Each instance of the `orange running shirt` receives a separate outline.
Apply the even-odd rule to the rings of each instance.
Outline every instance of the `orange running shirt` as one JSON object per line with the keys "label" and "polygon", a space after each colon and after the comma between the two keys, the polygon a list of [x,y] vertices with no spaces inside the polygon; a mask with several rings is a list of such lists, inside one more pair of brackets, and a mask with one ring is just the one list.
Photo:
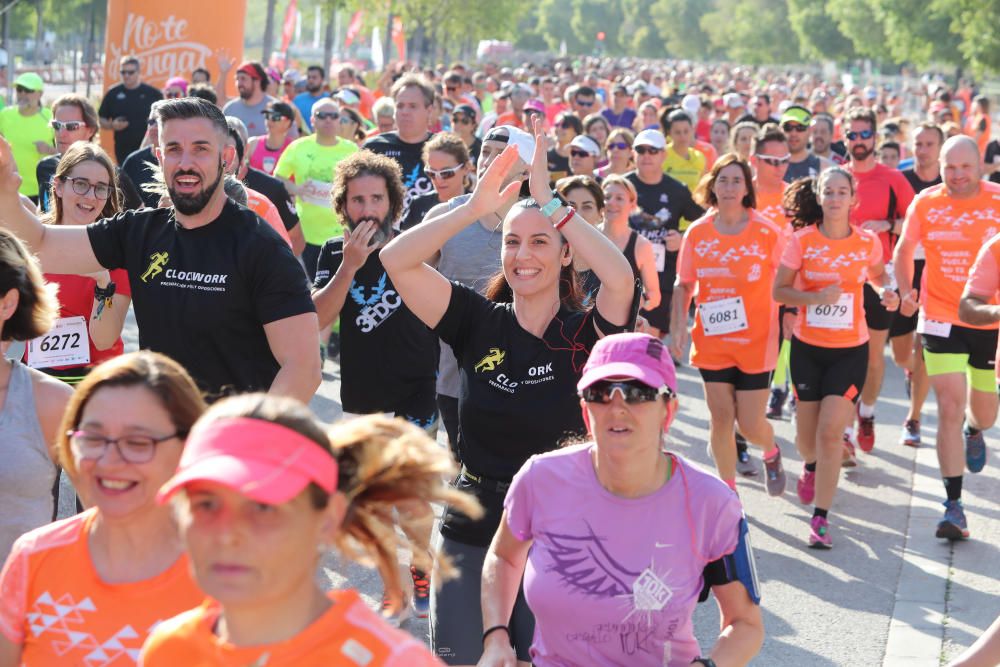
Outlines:
{"label": "orange running shirt", "polygon": [[[997,304],[1000,296],[1000,235],[993,237],[986,246],[981,249],[969,275],[964,294],[975,296],[991,304]],[[996,366],[997,375],[1000,380],[1000,366]],[[997,358],[1000,361],[1000,345],[998,345]]]}
{"label": "orange running shirt", "polygon": [[793,334],[804,343],[827,348],[840,348],[855,347],[868,341],[869,334],[865,320],[863,293],[863,285],[867,280],[869,268],[880,263],[882,258],[882,246],[878,238],[870,232],[852,228],[850,235],[842,239],[829,239],[813,224],[794,233],[787,243],[781,262],[783,266],[796,271],[795,288],[806,292],[815,292],[838,283],[843,293],[837,304],[799,307]]}
{"label": "orange running shirt", "polygon": [[766,193],[758,190],[756,193],[756,211],[771,221],[789,237],[791,228],[790,222],[786,216],[782,201],[784,195],[783,191]]}
{"label": "orange running shirt", "polygon": [[212,631],[218,619],[220,608],[214,601],[209,601],[162,624],[151,634],[143,649],[140,664],[145,667],[435,667],[442,664],[428,649],[411,635],[390,626],[363,602],[355,590],[329,592],[333,605],[318,619],[293,639],[281,643],[249,647],[236,647],[219,639]]}
{"label": "orange running shirt", "polygon": [[247,207],[253,211],[273,228],[276,233],[292,248],[292,242],[278,211],[274,204],[264,195],[250,188],[245,188],[248,198]]}
{"label": "orange running shirt", "polygon": [[92,509],[67,519],[28,532],[16,541],[0,576],[0,631],[11,643],[22,645],[21,664],[31,667],[126,667],[137,664],[140,649],[149,632],[160,622],[198,605],[205,598],[190,576],[187,557],[183,556],[164,572],[150,579],[132,583],[110,584],[104,582],[92,566],[87,537],[97,511]]}
{"label": "orange running shirt", "polygon": [[772,298],[772,287],[783,244],[781,231],[775,224],[755,211],[750,210],[750,220],[738,235],[721,235],[714,226],[715,211],[710,212],[691,225],[685,233],[679,255],[677,272],[678,282],[695,285],[697,309],[692,336],[691,364],[699,368],[714,370],[736,367],[748,375],[774,370],[777,355],[779,326],[777,305]]}
{"label": "orange running shirt", "polygon": [[[961,200],[950,197],[945,186],[941,185],[925,190],[916,198],[908,211],[903,231],[903,237],[923,245],[926,261],[920,293],[922,314],[926,319],[970,328],[958,318],[958,306],[970,270],[981,248],[1000,231],[1000,185],[981,181],[979,193],[975,197]],[[978,329],[998,329],[998,324],[970,327]]]}

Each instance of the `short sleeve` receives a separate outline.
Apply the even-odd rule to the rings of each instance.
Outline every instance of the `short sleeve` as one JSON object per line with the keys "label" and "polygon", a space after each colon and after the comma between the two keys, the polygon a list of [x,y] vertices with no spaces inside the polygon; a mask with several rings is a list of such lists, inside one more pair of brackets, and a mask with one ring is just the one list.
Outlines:
{"label": "short sleeve", "polygon": [[326,241],[322,247],[318,256],[313,288],[314,290],[318,290],[324,287],[330,282],[342,263],[343,253],[343,239],[339,237]]}
{"label": "short sleeve", "polygon": [[690,239],[693,226],[688,228],[687,232],[683,236],[682,242],[677,261],[677,284],[693,284],[696,280],[696,274],[693,265],[693,241]]}
{"label": "short sleeve", "polygon": [[127,271],[123,269],[115,269],[110,271],[111,280],[116,284],[116,294],[131,297],[132,292],[131,291],[129,279]]}
{"label": "short sleeve", "polygon": [[703,556],[710,562],[730,554],[735,550],[739,540],[740,522],[743,518],[743,509],[739,498],[736,494],[728,493],[718,508],[712,515],[712,521],[711,525],[699,527],[705,531],[706,537],[703,546]]}
{"label": "short sleeve", "polygon": [[253,292],[251,296],[258,321],[265,325],[286,318],[310,312],[315,312],[315,306],[309,293],[307,278],[301,265],[292,253],[290,248],[275,232],[265,225],[261,229],[266,231],[265,240],[260,241],[261,248],[252,260],[255,264],[251,269]]}
{"label": "short sleeve", "polygon": [[275,196],[272,202],[277,210],[287,231],[292,230],[295,226],[299,224],[299,217],[292,198],[282,182],[280,189],[275,187]]}
{"label": "short sleeve", "polygon": [[126,267],[127,255],[127,229],[128,223],[132,216],[127,212],[111,218],[101,219],[87,226],[87,233],[93,251],[99,263],[107,269],[121,269]]}
{"label": "short sleeve", "polygon": [[995,256],[993,252],[994,242],[981,249],[970,272],[965,289],[965,294],[969,294],[986,299],[992,299],[1000,289],[1000,276]]}
{"label": "short sleeve", "polygon": [[868,266],[870,267],[875,266],[882,261],[883,255],[881,241],[873,234],[868,234],[871,238],[869,239],[870,245],[868,260]]}
{"label": "short sleeve", "polygon": [[694,201],[689,191],[684,187],[683,195],[687,198],[685,204],[682,214],[683,218],[690,220],[697,220],[705,214],[705,210]]}
{"label": "short sleeve", "polygon": [[904,238],[915,243],[920,241],[921,231],[921,219],[922,213],[920,205],[920,197],[914,199],[908,208],[901,235]]}
{"label": "short sleeve", "polygon": [[769,261],[770,265],[776,269],[781,263],[784,251],[786,246],[790,240],[790,237],[782,233],[780,229],[776,229],[774,240]]}
{"label": "short sleeve", "polygon": [[487,319],[487,314],[495,305],[474,290],[457,282],[451,281],[451,294],[448,306],[443,316],[434,331],[441,339],[453,348],[457,358],[461,361],[465,341],[471,337],[475,326],[480,325]]}
{"label": "short sleeve", "polygon": [[799,270],[802,265],[802,252],[801,243],[798,235],[793,234],[785,245],[782,254],[781,261],[781,265],[792,270]]}
{"label": "short sleeve", "polygon": [[532,522],[534,503],[532,486],[534,457],[528,459],[522,467],[514,477],[505,497],[504,504],[508,526],[514,536],[522,542],[533,539]]}
{"label": "short sleeve", "polygon": [[896,211],[893,212],[897,219],[904,216],[911,205],[915,196],[914,188],[900,171],[892,170],[893,178],[892,189],[896,196]]}
{"label": "short sleeve", "polygon": [[294,163],[296,157],[298,146],[298,139],[289,144],[281,154],[275,167],[273,172],[276,177],[287,179],[291,179],[295,172]]}
{"label": "short sleeve", "polygon": [[101,118],[110,118],[112,113],[111,108],[113,101],[114,95],[112,94],[116,92],[116,87],[112,87],[103,97],[98,110],[98,116]]}
{"label": "short sleeve", "polygon": [[0,599],[4,600],[0,608],[0,633],[13,644],[20,645],[24,643],[27,607],[27,593],[29,569],[28,553],[21,544],[23,538],[15,543],[0,573]]}

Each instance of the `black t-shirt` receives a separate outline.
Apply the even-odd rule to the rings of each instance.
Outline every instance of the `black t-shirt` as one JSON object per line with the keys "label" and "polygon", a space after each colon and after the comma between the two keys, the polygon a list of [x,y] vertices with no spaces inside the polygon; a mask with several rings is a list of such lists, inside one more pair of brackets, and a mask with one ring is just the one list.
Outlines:
{"label": "black t-shirt", "polygon": [[299,218],[292,198],[281,180],[262,171],[251,167],[248,171],[244,180],[248,187],[262,194],[273,203],[277,210],[286,230],[290,230],[299,224]]}
{"label": "black t-shirt", "polygon": [[120,164],[134,151],[138,149],[146,132],[147,122],[152,104],[164,97],[158,89],[147,84],[142,83],[134,89],[128,89],[122,84],[118,84],[109,89],[102,100],[98,113],[101,118],[112,119],[123,117],[129,122],[125,129],[114,132],[116,161]]}
{"label": "black t-shirt", "polygon": [[[1000,156],[1000,141],[994,139],[988,143],[985,151],[984,162],[988,164],[993,164],[998,156]],[[996,183],[1000,183],[1000,171],[989,174],[989,181]]]}
{"label": "black t-shirt", "polygon": [[[540,339],[524,330],[518,323],[511,303],[493,303],[471,288],[453,282],[449,305],[435,332],[454,349],[459,368],[459,449],[463,464],[474,474],[501,481],[509,481],[530,456],[555,449],[565,438],[585,434],[576,386],[592,347],[599,338],[595,323],[606,335],[633,329],[635,317],[623,327],[605,321],[595,309],[579,312],[561,308]],[[503,496],[489,493],[479,499],[486,506],[487,516],[475,523],[462,515],[449,511],[441,531],[451,539],[471,544],[488,545],[499,523]]]}
{"label": "black t-shirt", "polygon": [[[36,167],[36,176],[39,186],[39,209],[44,212],[50,211],[51,205],[50,197],[52,182],[59,162],[62,156],[58,154],[47,157],[40,161]],[[123,210],[137,209],[143,207],[143,202],[134,184],[121,167],[115,167],[119,182],[119,188],[122,199]]]}
{"label": "black t-shirt", "polygon": [[175,222],[173,208],[133,210],[87,226],[91,246],[100,264],[108,269],[127,269],[141,348],[161,352],[182,364],[211,399],[230,393],[268,390],[280,368],[270,348],[262,325],[315,310],[302,269],[286,242],[251,211],[227,200],[218,218],[202,227],[187,230]]}
{"label": "black t-shirt", "polygon": [[427,213],[435,206],[440,203],[439,198],[436,191],[418,197],[411,202],[408,213],[402,220],[400,224],[400,229],[405,231],[413,227],[422,222]]}
{"label": "black t-shirt", "polygon": [[[355,413],[393,412],[424,427],[432,424],[436,413],[436,375],[439,356],[437,336],[403,304],[380,260],[378,252],[372,252],[364,265],[355,275],[344,303],[340,316],[341,356],[341,400],[344,411]],[[341,265],[343,256],[343,238],[338,237],[327,241],[319,252],[314,289],[321,289],[330,282]]]}
{"label": "black t-shirt", "polygon": [[121,165],[122,171],[132,182],[136,188],[140,199],[147,208],[157,208],[159,204],[159,195],[144,190],[142,186],[154,182],[153,169],[148,164],[156,165],[157,161],[152,146],[147,146],[130,154]]}
{"label": "black t-shirt", "polygon": [[[943,183],[939,173],[933,181],[924,181],[920,179],[915,170],[912,168],[901,171],[904,177],[905,177],[913,189],[914,193],[918,193],[925,189]],[[991,181],[993,176],[991,175]]]}
{"label": "black t-shirt", "polygon": [[473,165],[477,165],[479,157],[482,147],[482,141],[480,138],[476,137],[473,142],[468,148],[470,159]]}
{"label": "black t-shirt", "polygon": [[363,148],[394,159],[402,168],[403,183],[406,194],[401,219],[406,218],[411,202],[418,197],[433,191],[433,186],[424,171],[422,156],[423,146],[431,136],[430,132],[425,139],[416,143],[407,143],[401,140],[397,132],[388,132],[375,136],[364,143]]}
{"label": "black t-shirt", "polygon": [[564,177],[568,176],[570,172],[569,158],[561,155],[554,149],[550,149],[547,154],[547,158],[548,170],[550,175],[550,179],[553,183]]}

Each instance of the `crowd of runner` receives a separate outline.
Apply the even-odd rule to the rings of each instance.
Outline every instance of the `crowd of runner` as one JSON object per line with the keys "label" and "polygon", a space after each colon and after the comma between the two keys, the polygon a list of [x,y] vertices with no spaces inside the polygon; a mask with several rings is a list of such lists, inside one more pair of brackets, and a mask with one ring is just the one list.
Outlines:
{"label": "crowd of runner", "polygon": [[[924,81],[918,91],[834,84],[816,76],[677,64],[594,61],[502,68],[491,63],[421,70],[398,63],[368,76],[349,65],[280,71],[249,60],[170,79],[162,90],[142,82],[142,62],[128,55],[99,105],[76,93],[50,98],[35,72],[15,77],[16,105],[0,111],[0,367],[0,598],[0,667],[76,664],[209,665],[745,665],[758,653],[765,636],[749,528],[738,494],[738,477],[761,476],[771,497],[785,494],[788,476],[771,421],[793,414],[802,470],[791,475],[804,508],[803,545],[830,550],[836,539],[834,501],[842,469],[883,448],[923,445],[921,413],[932,388],[938,424],[934,436],[946,507],[935,536],[950,541],[971,537],[962,502],[963,475],[984,470],[985,432],[997,420],[1000,271],[1000,142],[992,138],[990,103],[967,82]],[[702,376],[714,473],[692,465],[667,444],[679,400],[676,367],[690,363]],[[351,590],[325,591],[315,573],[330,548],[377,568],[385,587],[380,614]],[[909,410],[897,443],[874,441],[887,347],[906,375]],[[330,364],[339,366],[342,420],[323,425],[306,408]],[[693,635],[692,610],[713,594],[723,619],[717,640],[703,651]],[[997,625],[954,666],[1000,661]],[[396,628],[410,612],[430,619],[430,648]],[[61,473],[73,483],[79,514],[56,522]],[[141,350],[125,354],[122,333],[131,307]],[[113,156],[99,146],[101,129],[111,132]]]}

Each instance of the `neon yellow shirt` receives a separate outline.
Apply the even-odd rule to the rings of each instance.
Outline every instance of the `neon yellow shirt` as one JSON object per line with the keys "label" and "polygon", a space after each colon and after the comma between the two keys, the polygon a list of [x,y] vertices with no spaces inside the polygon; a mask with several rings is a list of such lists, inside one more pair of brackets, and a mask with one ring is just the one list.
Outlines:
{"label": "neon yellow shirt", "polygon": [[688,148],[688,159],[683,158],[672,146],[668,144],[663,169],[664,173],[669,175],[685,184],[692,193],[697,186],[705,170],[706,160],[702,152],[693,148]]}
{"label": "neon yellow shirt", "polygon": [[335,165],[360,149],[352,142],[341,139],[333,146],[321,146],[317,142],[314,134],[294,141],[282,152],[274,171],[275,176],[294,181],[298,189],[296,205],[305,241],[311,245],[321,245],[329,239],[343,234],[343,227],[332,207],[331,194]]}
{"label": "neon yellow shirt", "polygon": [[39,188],[36,176],[36,168],[39,161],[48,155],[39,152],[35,145],[35,141],[43,141],[50,145],[54,144],[54,132],[50,125],[51,113],[47,107],[30,116],[21,116],[17,106],[0,110],[0,133],[10,143],[13,157],[22,181],[19,192],[26,196],[37,197]]}

